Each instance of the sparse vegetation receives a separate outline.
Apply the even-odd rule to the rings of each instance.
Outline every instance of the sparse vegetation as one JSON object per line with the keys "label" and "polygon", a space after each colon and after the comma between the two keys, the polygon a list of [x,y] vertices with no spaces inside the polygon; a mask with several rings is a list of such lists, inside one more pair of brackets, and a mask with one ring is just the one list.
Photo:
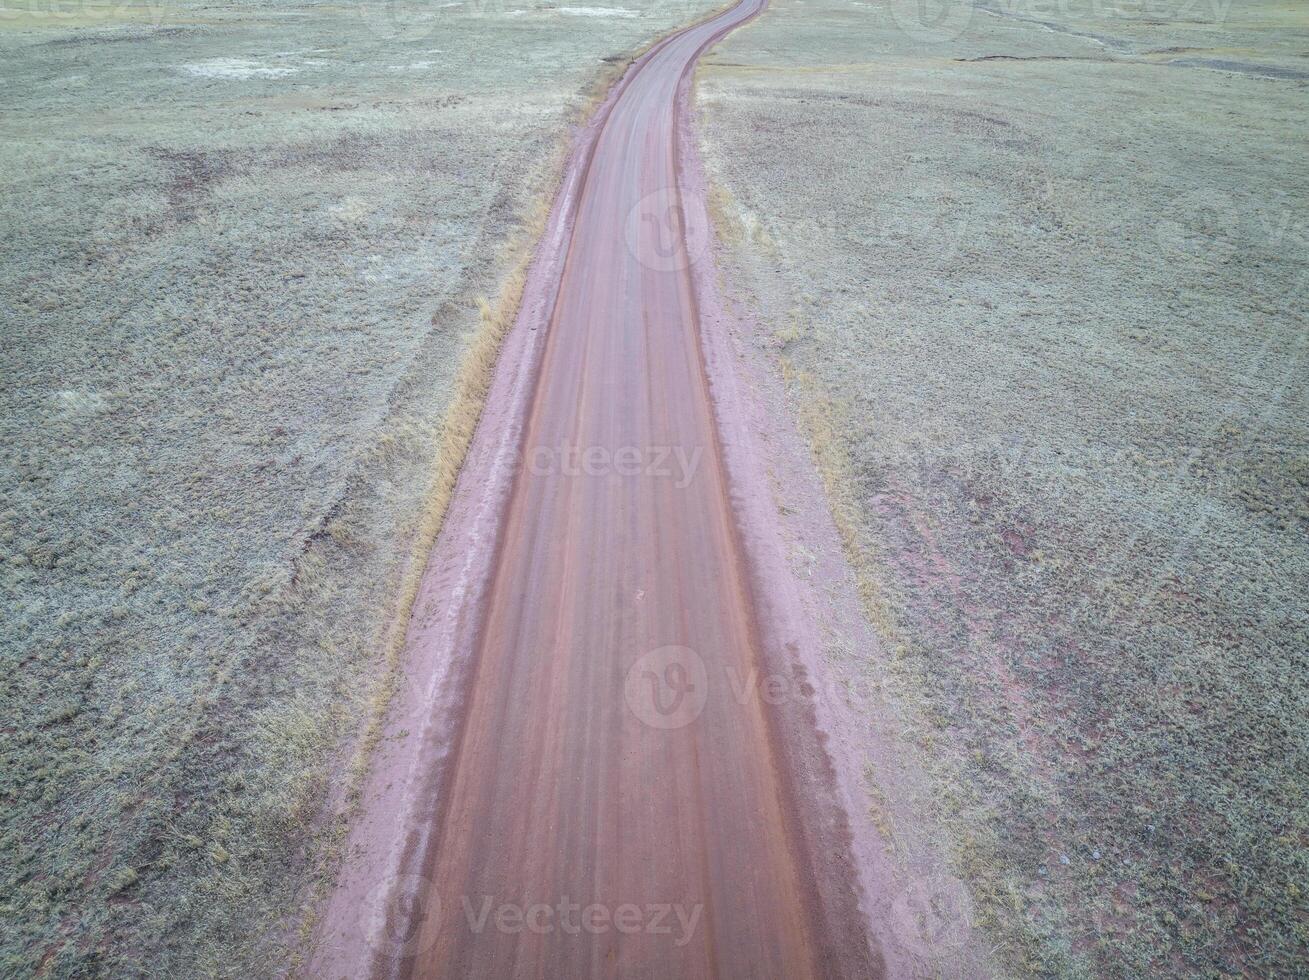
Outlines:
{"label": "sparse vegetation", "polygon": [[[1295,976],[1309,957],[1309,745],[1302,722],[1309,704],[1309,487],[1301,476],[1309,451],[1305,128],[1302,14],[1272,3],[1233,7],[1221,23],[1073,6],[1033,20],[979,11],[959,35],[927,42],[908,36],[885,11],[840,1],[776,2],[760,21],[723,42],[698,76],[703,136],[734,283],[775,332],[768,339],[814,451],[870,616],[886,641],[907,736],[933,790],[934,819],[1001,971],[1016,976]],[[1282,66],[1292,75],[1262,76],[1251,68]],[[869,805],[884,812],[874,772]],[[1170,66],[1183,47],[1198,61]]]}
{"label": "sparse vegetation", "polygon": [[496,347],[515,306],[522,268],[570,123],[586,107],[592,84],[628,51],[699,10],[682,4],[629,4],[641,18],[506,17],[503,6],[378,22],[397,7],[85,7],[74,20],[31,10],[0,20],[7,101],[0,172],[0,308],[3,312],[0,514],[4,679],[0,686],[1,975],[269,975],[286,963],[287,932],[323,877],[368,739],[360,739],[384,702],[408,607],[483,396]]}

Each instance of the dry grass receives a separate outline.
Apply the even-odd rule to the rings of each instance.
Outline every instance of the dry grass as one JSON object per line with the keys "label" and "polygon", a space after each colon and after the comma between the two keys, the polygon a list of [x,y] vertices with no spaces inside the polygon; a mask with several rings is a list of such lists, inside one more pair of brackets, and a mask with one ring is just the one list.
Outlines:
{"label": "dry grass", "polygon": [[350,764],[350,784],[357,793],[391,695],[404,644],[406,632],[428,558],[438,536],[491,384],[499,350],[515,320],[534,247],[544,227],[548,209],[541,198],[533,216],[508,248],[510,270],[495,303],[481,297],[477,298],[478,324],[469,337],[462,363],[454,382],[454,393],[440,425],[438,445],[427,490],[423,495],[425,504],[404,570],[383,647],[386,652],[385,681],[375,693],[370,706],[368,730]]}
{"label": "dry grass", "polygon": [[[1170,48],[1229,46],[1232,59],[1301,68],[1304,17],[1267,3],[1236,7],[1221,25],[1070,7],[1067,30],[982,14],[956,39],[934,47],[912,43],[878,12],[836,3],[778,1],[763,19],[721,45],[698,80],[705,146],[733,283],[775,332],[767,338],[830,496],[837,525],[887,654],[894,706],[907,720],[905,756],[920,759],[933,790],[914,815],[944,843],[1003,971],[1016,976],[1291,976],[1309,954],[1304,882],[1309,873],[1308,739],[1294,720],[1305,714],[1309,505],[1304,243],[1309,236],[1292,203],[1309,194],[1298,83],[1164,64]],[[876,811],[903,812],[903,800],[872,800]]]}
{"label": "dry grass", "polygon": [[[0,299],[10,331],[0,355],[0,433],[12,451],[0,465],[0,599],[4,607],[0,803],[4,975],[272,975],[284,962],[283,938],[329,867],[363,763],[367,726],[383,708],[409,605],[475,420],[498,342],[513,314],[524,260],[557,168],[556,151],[604,57],[669,28],[683,9],[617,22],[442,15],[439,59],[430,40],[379,38],[354,10],[219,10],[130,30],[0,30],[11,105],[4,148]],[[121,106],[143,104],[151,111],[124,117]]]}
{"label": "dry grass", "polygon": [[[865,613],[893,655],[901,648],[892,607],[883,594],[880,577],[875,572],[879,565],[873,546],[863,529],[861,506],[857,495],[853,461],[841,433],[849,431],[849,421],[844,410],[827,394],[811,373],[797,368],[784,354],[777,357],[778,368],[793,400],[803,436],[807,439],[828,499],[830,512],[846,553],[855,572],[860,600]],[[785,333],[777,336],[787,343]]]}
{"label": "dry grass", "polygon": [[[404,554],[396,590],[384,620],[380,675],[363,710],[363,727],[345,766],[345,789],[329,798],[332,808],[328,822],[316,819],[321,828],[321,873],[309,886],[295,933],[299,940],[290,960],[297,966],[315,923],[316,907],[331,884],[349,822],[356,813],[372,755],[381,734],[403,660],[407,630],[428,559],[438,537],[490,388],[500,348],[517,316],[529,264],[549,214],[547,191],[556,181],[547,179],[530,215],[505,248],[502,264],[509,269],[496,300],[476,298],[477,324],[467,337],[465,352],[453,384],[453,394],[438,427],[421,513]],[[385,457],[402,439],[426,441],[424,434],[410,430],[403,437],[388,433],[379,440],[378,450]],[[318,800],[322,793],[304,795]]]}

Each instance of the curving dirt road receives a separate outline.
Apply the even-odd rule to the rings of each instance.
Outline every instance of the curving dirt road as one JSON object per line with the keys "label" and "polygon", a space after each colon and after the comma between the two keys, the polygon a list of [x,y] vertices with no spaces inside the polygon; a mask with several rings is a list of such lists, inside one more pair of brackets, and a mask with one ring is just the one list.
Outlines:
{"label": "curving dirt road", "polygon": [[798,977],[878,974],[854,901],[826,901],[813,839],[797,829],[804,812],[770,699],[760,695],[759,629],[719,446],[701,347],[693,265],[708,246],[708,230],[683,216],[679,159],[687,76],[704,47],[760,10],[764,0],[746,0],[732,10],[665,40],[637,62],[611,100],[582,171],[538,370],[463,689],[427,831],[410,848],[407,892],[389,929],[405,941],[373,970],[392,976]]}

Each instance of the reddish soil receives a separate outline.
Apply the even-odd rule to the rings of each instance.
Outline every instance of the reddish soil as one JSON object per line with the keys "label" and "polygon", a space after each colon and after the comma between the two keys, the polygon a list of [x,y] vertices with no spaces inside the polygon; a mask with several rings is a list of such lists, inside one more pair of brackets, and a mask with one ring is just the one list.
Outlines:
{"label": "reddish soil", "polygon": [[630,69],[580,141],[529,280],[527,293],[411,624],[406,676],[365,796],[366,814],[353,831],[342,880],[328,907],[310,969],[319,976],[866,976],[885,972],[862,913],[849,830],[814,720],[805,670],[768,654],[776,597],[762,596],[740,522],[741,486],[729,475],[701,342],[705,271],[695,269],[710,244],[701,183],[684,177],[688,75],[703,48],[762,9],[762,0],[745,0],[734,9],[662,41]]}

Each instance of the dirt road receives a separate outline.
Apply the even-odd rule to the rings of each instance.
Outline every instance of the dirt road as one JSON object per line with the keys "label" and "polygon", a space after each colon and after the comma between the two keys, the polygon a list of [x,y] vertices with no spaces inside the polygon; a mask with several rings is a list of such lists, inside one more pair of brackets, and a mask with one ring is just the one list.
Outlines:
{"label": "dirt road", "polygon": [[747,0],[732,10],[664,41],[636,63],[609,104],[578,182],[575,209],[508,500],[467,674],[428,835],[411,848],[409,895],[391,912],[390,934],[406,937],[381,972],[399,976],[682,976],[794,977],[877,974],[853,899],[834,909],[819,884],[812,837],[797,831],[805,809],[779,744],[784,734],[761,690],[758,625],[720,451],[701,347],[693,265],[707,248],[707,230],[686,217],[680,204],[679,125],[687,76],[700,52],[722,33],[759,12],[762,0]]}

